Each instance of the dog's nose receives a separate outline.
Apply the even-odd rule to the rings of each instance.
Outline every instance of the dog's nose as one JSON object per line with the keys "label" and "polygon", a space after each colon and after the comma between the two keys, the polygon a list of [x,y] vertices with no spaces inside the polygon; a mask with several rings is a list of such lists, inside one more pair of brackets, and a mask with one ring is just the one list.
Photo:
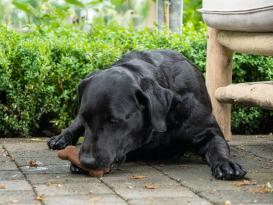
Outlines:
{"label": "dog's nose", "polygon": [[96,165],[96,161],[94,157],[88,156],[81,156],[80,158],[80,162],[84,167],[89,168],[94,168]]}

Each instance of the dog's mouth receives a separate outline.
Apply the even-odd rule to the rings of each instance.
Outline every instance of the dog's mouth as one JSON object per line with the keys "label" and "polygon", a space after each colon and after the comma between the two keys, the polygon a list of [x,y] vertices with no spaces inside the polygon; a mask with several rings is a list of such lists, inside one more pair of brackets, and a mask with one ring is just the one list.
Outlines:
{"label": "dog's mouth", "polygon": [[125,155],[121,157],[117,157],[113,162],[110,167],[111,170],[114,170],[119,168],[126,160],[126,155]]}
{"label": "dog's mouth", "polygon": [[125,156],[119,157],[114,160],[109,167],[110,168],[102,168],[90,169],[86,168],[84,169],[88,170],[89,175],[95,177],[100,177],[104,176],[104,175],[109,173],[113,170],[117,170],[121,165],[122,164],[126,161],[126,154]]}
{"label": "dog's mouth", "polygon": [[101,169],[92,169],[88,171],[90,176],[97,177],[101,177],[110,172],[111,172],[111,169],[109,168],[105,168]]}

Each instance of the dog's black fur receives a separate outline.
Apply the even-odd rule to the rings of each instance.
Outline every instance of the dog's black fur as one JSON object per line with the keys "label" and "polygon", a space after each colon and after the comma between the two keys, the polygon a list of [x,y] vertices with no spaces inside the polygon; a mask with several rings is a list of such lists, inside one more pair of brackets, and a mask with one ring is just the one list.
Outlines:
{"label": "dog's black fur", "polygon": [[244,177],[246,173],[239,164],[230,161],[229,147],[213,115],[210,100],[202,76],[193,65],[183,56],[173,51],[162,50],[154,51],[132,52],[124,56],[107,70],[92,73],[82,80],[78,86],[79,104],[79,112],[74,122],[59,135],[51,138],[48,142],[49,147],[53,149],[62,149],[68,145],[75,144],[83,134],[85,138],[80,150],[80,161],[86,167],[95,169],[104,168],[110,168],[123,161],[128,153],[157,149],[161,146],[162,155],[169,151],[176,152],[181,152],[183,147],[188,147],[205,157],[212,171],[213,176],[219,179],[236,179]]}

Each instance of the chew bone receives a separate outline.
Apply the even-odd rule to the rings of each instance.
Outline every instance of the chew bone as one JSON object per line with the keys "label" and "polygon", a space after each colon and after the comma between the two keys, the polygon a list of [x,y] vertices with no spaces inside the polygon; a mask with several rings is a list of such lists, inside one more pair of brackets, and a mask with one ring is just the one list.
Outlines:
{"label": "chew bone", "polygon": [[93,170],[95,169],[88,169],[81,165],[79,158],[79,152],[75,146],[67,146],[65,149],[58,151],[58,157],[63,160],[68,160],[74,165],[86,171],[88,171],[89,175],[95,177],[101,177],[105,174],[110,172],[110,170],[109,168],[99,169]]}

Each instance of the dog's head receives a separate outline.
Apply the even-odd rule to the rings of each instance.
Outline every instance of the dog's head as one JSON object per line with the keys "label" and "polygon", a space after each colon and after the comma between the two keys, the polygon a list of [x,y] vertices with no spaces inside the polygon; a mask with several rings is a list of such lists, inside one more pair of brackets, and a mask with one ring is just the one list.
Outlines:
{"label": "dog's head", "polygon": [[103,168],[111,168],[124,160],[127,153],[140,147],[152,140],[150,134],[153,130],[157,132],[165,132],[167,128],[166,123],[166,117],[171,104],[172,97],[172,93],[162,87],[156,82],[150,78],[140,78],[136,81],[130,73],[126,73],[120,69],[113,68],[108,70],[97,73],[88,78],[84,79],[79,85],[78,90],[80,107],[79,112],[79,117],[83,120],[85,128],[85,138],[80,150],[80,161],[85,167],[98,169]]}

